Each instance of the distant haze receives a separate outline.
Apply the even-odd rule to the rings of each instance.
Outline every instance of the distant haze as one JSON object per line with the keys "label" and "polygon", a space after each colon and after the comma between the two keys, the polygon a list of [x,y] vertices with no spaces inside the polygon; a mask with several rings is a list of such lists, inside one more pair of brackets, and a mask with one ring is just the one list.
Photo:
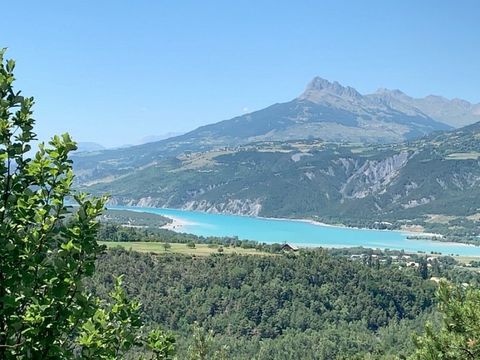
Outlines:
{"label": "distant haze", "polygon": [[[146,136],[142,138],[134,143],[130,144],[125,144],[118,146],[112,148],[125,148],[130,147],[135,145],[139,145],[146,144],[152,142],[163,140],[177,136],[181,135],[181,132],[169,132],[164,134],[158,135],[152,135]],[[83,142],[81,141],[76,143],[78,148],[77,152],[87,152],[98,151],[108,149],[101,144],[93,142]]]}
{"label": "distant haze", "polygon": [[154,135],[146,136],[141,139],[137,142],[138,145],[162,140],[181,135],[184,132],[169,132],[167,133],[158,135]]}

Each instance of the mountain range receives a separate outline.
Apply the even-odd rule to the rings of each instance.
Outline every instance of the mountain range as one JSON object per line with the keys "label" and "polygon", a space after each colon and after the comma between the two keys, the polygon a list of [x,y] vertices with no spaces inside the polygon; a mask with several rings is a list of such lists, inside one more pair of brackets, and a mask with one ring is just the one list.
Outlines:
{"label": "mountain range", "polygon": [[304,92],[298,97],[289,102],[276,104],[255,112],[217,123],[201,127],[187,134],[186,138],[203,143],[222,143],[230,145],[260,141],[279,141],[318,138],[329,141],[368,142],[396,142],[420,137],[434,131],[451,129],[449,125],[436,120],[409,103],[398,100],[393,91],[391,97],[383,93],[364,96],[351,87],[345,87],[336,82],[332,82],[316,77],[308,85]]}
{"label": "mountain range", "polygon": [[[480,217],[480,122],[456,129],[452,127],[477,119],[478,106],[436,97],[414,99],[396,90],[381,90],[371,95],[362,95],[353,88],[315,78],[301,95],[288,103],[276,104],[262,110],[218,123],[201,127],[189,133],[161,141],[123,149],[75,154],[74,161],[78,187],[93,193],[110,193],[114,204],[180,208],[210,212],[283,217],[307,217],[326,221],[359,224],[384,221],[425,224],[431,216],[441,215],[454,222],[462,217],[478,228]],[[449,117],[449,124],[440,121],[438,114]],[[434,101],[442,102],[443,108],[432,105]]]}
{"label": "mountain range", "polygon": [[165,158],[187,152],[207,151],[214,148],[240,145],[258,141],[282,141],[308,139],[321,139],[325,141],[348,142],[387,143],[414,139],[436,131],[447,130],[480,120],[480,105],[457,99],[450,100],[437,96],[428,96],[422,99],[417,99],[410,97],[398,90],[390,90],[382,89],[373,94],[363,95],[351,87],[345,86],[316,77],[307,86],[304,92],[291,101],[272,105],[264,109],[213,124],[200,127],[183,135],[135,146],[76,155],[75,162],[78,180],[82,182],[103,177],[117,177],[154,163]]}
{"label": "mountain range", "polygon": [[381,89],[373,94],[363,95],[353,88],[315,76],[300,96],[288,102],[275,104],[261,110],[209,125],[203,126],[180,137],[173,139],[176,143],[190,141],[200,144],[235,145],[259,141],[280,141],[316,138],[328,141],[367,142],[396,142],[418,138],[434,131],[456,128],[480,121],[480,104],[472,104],[464,100],[455,99],[451,100],[432,95],[419,99],[413,98],[398,90]]}

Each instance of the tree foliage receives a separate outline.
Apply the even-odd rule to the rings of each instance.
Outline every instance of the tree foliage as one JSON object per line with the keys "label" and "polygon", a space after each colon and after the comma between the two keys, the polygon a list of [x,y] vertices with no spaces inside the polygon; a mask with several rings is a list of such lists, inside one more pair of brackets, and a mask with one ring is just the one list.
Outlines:
{"label": "tree foliage", "polygon": [[[0,50],[0,359],[70,359],[74,358],[99,359],[115,359],[132,347],[147,342],[156,357],[155,351],[162,354],[160,344],[140,338],[142,323],[139,303],[128,300],[118,281],[110,296],[111,303],[104,302],[91,296],[84,288],[84,279],[93,274],[97,257],[104,249],[97,242],[97,232],[99,225],[97,218],[104,208],[106,197],[90,198],[84,194],[72,192],[73,172],[69,153],[77,148],[68,134],[53,137],[48,145],[40,144],[37,152],[30,158],[31,144],[36,139],[32,114],[33,98],[23,96],[13,88],[15,62],[11,60],[4,61],[5,50]],[[77,209],[72,213],[66,205],[67,198],[76,203]],[[171,348],[162,352],[171,354]]]}
{"label": "tree foliage", "polygon": [[440,330],[435,329],[431,324],[427,324],[424,335],[416,339],[417,350],[414,359],[425,360],[431,360],[440,359],[444,360],[469,359],[480,359],[480,292],[478,289],[466,288],[442,283],[439,288],[437,294],[439,302],[438,306],[443,315],[443,323]]}
{"label": "tree foliage", "polygon": [[[178,357],[188,359],[193,349],[198,356],[205,353],[205,343],[209,351],[208,359],[227,346],[227,359],[293,359],[324,359],[351,358],[358,354],[375,354],[377,358],[403,354],[407,357],[414,349],[411,332],[421,332],[426,318],[431,314],[435,285],[432,281],[422,279],[417,270],[405,267],[400,270],[398,264],[381,263],[379,267],[358,261],[352,261],[349,256],[334,256],[326,250],[301,250],[297,253],[267,256],[215,254],[210,256],[185,256],[161,250],[158,254],[142,253],[117,248],[106,251],[98,261],[97,270],[89,283],[97,296],[106,297],[114,284],[114,276],[124,274],[124,285],[127,293],[141,300],[147,323],[175,332]],[[204,328],[207,333],[198,331],[198,327]]]}

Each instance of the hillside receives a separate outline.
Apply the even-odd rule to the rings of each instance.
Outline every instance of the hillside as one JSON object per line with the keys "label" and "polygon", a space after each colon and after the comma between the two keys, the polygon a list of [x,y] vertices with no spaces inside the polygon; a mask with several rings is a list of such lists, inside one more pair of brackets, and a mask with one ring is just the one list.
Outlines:
{"label": "hillside", "polygon": [[480,121],[480,104],[473,104],[465,100],[456,98],[449,100],[442,96],[430,95],[423,98],[413,98],[398,90],[380,89],[374,94],[368,96],[388,103],[394,108],[414,107],[432,118],[456,128],[468,125]]}
{"label": "hillside", "polygon": [[[405,268],[377,261],[369,262],[351,261],[345,256],[333,256],[322,250],[301,253],[297,255],[259,256],[218,255],[203,257],[190,257],[166,253],[160,256],[116,249],[108,252],[97,262],[96,274],[88,285],[104,298],[111,288],[112,277],[123,274],[129,295],[142,301],[142,310],[147,322],[175,332],[179,359],[188,359],[187,350],[192,341],[192,325],[196,322],[206,329],[211,329],[214,335],[212,346],[217,350],[226,345],[224,359],[338,359],[367,358],[368,354],[375,354],[374,358],[402,358],[413,351],[412,334],[421,331],[425,319],[435,320],[432,313],[434,282],[422,279],[417,270]],[[206,359],[218,358],[206,355]]]}
{"label": "hillside", "polygon": [[115,179],[104,178],[97,181],[83,184],[86,190],[96,193],[110,192],[114,204],[179,208],[211,212],[282,217],[307,217],[332,222],[341,222],[360,225],[383,221],[414,220],[428,223],[435,218],[424,214],[449,216],[447,223],[459,216],[464,217],[473,225],[480,217],[480,123],[450,132],[433,134],[420,140],[398,144],[371,145],[330,143],[317,140],[281,142],[264,142],[203,152],[189,153],[169,158]]}

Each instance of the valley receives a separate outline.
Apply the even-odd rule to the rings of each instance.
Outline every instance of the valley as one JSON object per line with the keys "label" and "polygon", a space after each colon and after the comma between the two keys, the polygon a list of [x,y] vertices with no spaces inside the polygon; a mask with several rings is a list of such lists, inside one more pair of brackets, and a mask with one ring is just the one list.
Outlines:
{"label": "valley", "polygon": [[160,1],[102,2],[87,0],[74,2],[10,2],[3,9],[0,54],[0,360],[480,360],[480,107],[479,2],[241,1],[164,2]]}
{"label": "valley", "polygon": [[474,155],[480,151],[480,123],[456,130],[432,134],[420,139],[402,143],[388,144],[333,143],[320,140],[273,141],[226,147],[200,152],[186,152],[173,157],[169,157],[116,176],[98,177],[79,184],[81,189],[97,194],[111,193],[110,204],[146,207],[161,207],[226,214],[287,218],[304,218],[326,223],[368,228],[409,230],[414,229],[442,234],[442,240],[478,243],[480,204],[480,161]]}

